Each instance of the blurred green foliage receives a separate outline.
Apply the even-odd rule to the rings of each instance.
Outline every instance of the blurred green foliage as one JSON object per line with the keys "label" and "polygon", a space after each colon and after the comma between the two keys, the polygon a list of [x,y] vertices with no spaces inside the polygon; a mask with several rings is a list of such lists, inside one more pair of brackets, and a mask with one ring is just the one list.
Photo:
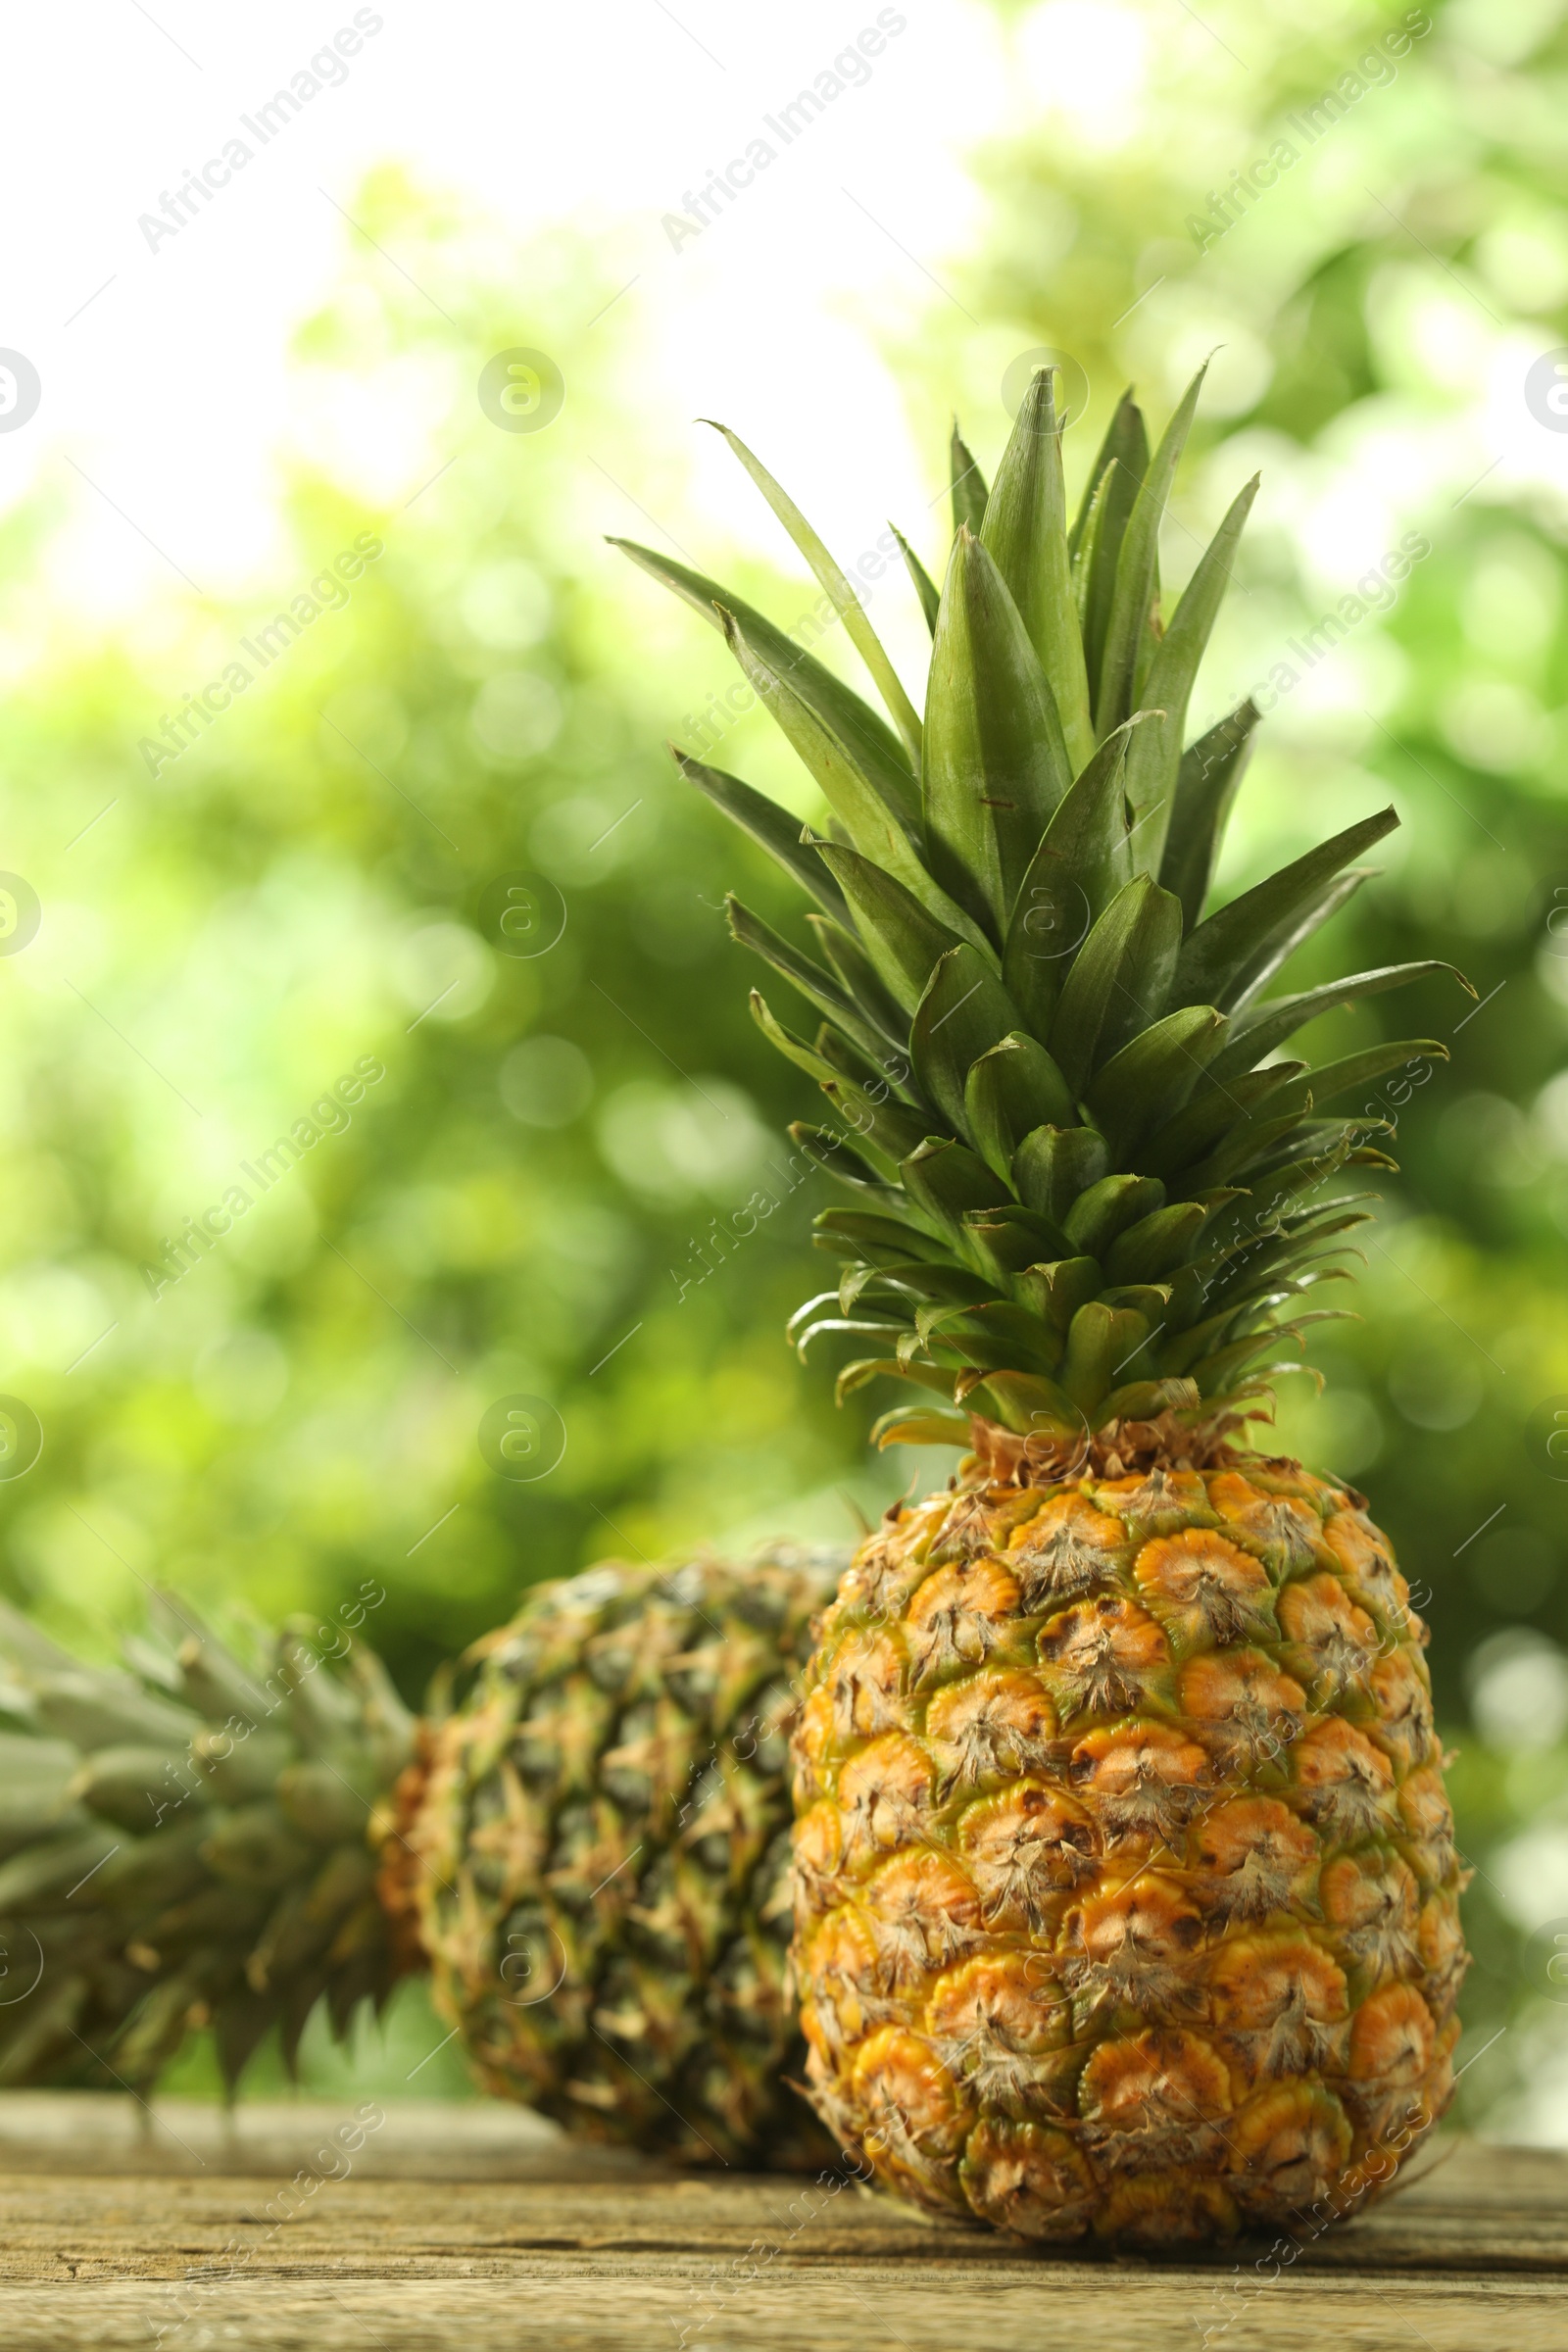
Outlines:
{"label": "blurred green foliage", "polygon": [[[612,261],[562,235],[526,258],[385,173],[358,215],[462,320],[456,332],[385,270],[353,264],[299,354],[321,409],[365,417],[411,380],[446,435],[427,489],[382,513],[349,497],[331,466],[294,475],[273,598],[161,616],[108,648],[41,623],[16,587],[0,778],[7,859],[43,901],[39,938],[0,967],[3,1387],[40,1416],[43,1457],[0,1495],[9,1589],[76,1639],[134,1621],[140,1578],[172,1581],[204,1606],[322,1611],[371,1574],[388,1589],[369,1632],[416,1698],[433,1663],[503,1616],[522,1584],[593,1558],[792,1528],[848,1531],[839,1483],[869,1512],[926,1463],[863,1459],[874,1396],[838,1415],[780,1337],[807,1281],[813,1182],[787,1189],[780,1127],[812,1106],[753,1031],[719,906],[728,885],[788,928],[794,903],[768,867],[671,777],[659,741],[726,682],[721,648],[588,536],[580,486],[604,453],[680,529],[683,454],[647,449],[635,411],[635,306],[570,331],[618,281]],[[1447,1048],[1374,1105],[1397,1136],[1356,1308],[1312,1350],[1329,1387],[1282,1396],[1278,1443],[1365,1486],[1428,1604],[1442,1712],[1465,1740],[1457,1786],[1473,1863],[1473,2047],[1513,2019],[1465,2095],[1517,2132],[1561,2136],[1568,2069],[1561,2014],[1521,1967],[1522,1932],[1568,1905],[1568,1514],[1544,1446],[1554,1400],[1568,1405],[1568,627],[1562,612],[1568,445],[1526,406],[1526,371],[1568,335],[1568,237],[1558,205],[1568,137],[1568,40],[1556,0],[1454,4],[1394,51],[1406,13],[1208,0],[1203,13],[1054,0],[1003,17],[1035,120],[977,163],[992,208],[984,241],[890,356],[936,469],[952,405],[989,466],[1007,428],[999,386],[1019,354],[1052,348],[1083,370],[1088,413],[1067,445],[1080,474],[1121,383],[1136,378],[1155,415],[1216,345],[1203,423],[1164,554],[1175,586],[1239,482],[1260,465],[1264,491],[1198,714],[1233,702],[1412,527],[1431,543],[1389,612],[1371,612],[1278,699],[1242,798],[1225,888],[1393,795],[1405,826],[1320,954],[1333,969],[1439,956],[1468,974],[1333,1017],[1317,1054],[1409,1033]],[[385,553],[194,746],[149,777],[137,739],[364,530]],[[154,1299],[141,1267],[363,1055],[387,1074],[191,1271]],[[474,404],[472,354],[547,338],[570,396],[548,433],[497,433]],[[485,1409],[520,1392],[547,1398],[565,1426],[560,1466],[532,1484],[498,1477],[476,1443]],[[565,930],[537,957],[503,953],[486,886],[523,868],[560,892]],[[1211,202],[1334,88],[1339,118],[1226,226]],[[787,620],[802,592],[704,544],[693,556]],[[58,522],[47,503],[11,522],[8,576],[22,582]],[[719,759],[776,788],[786,771],[746,721]],[[759,1189],[779,1205],[740,1233]]]}
{"label": "blurred green foliage", "polygon": [[[370,1576],[385,1594],[365,1628],[416,1704],[436,1666],[509,1614],[523,1587],[608,1554],[641,1557],[814,1523],[852,1533],[837,1475],[878,1509],[892,1478],[782,1342],[819,1191],[788,1170],[789,1080],[759,1054],[721,906],[728,882],[781,915],[786,893],[761,854],[736,856],[662,751],[675,714],[723,682],[701,635],[590,531],[579,493],[592,449],[625,450],[632,360],[608,320],[580,356],[559,315],[591,316],[600,266],[569,240],[524,258],[387,172],[367,192],[361,218],[465,313],[457,333],[371,254],[299,338],[310,410],[377,427],[389,407],[444,425],[426,487],[383,513],[345,493],[346,465],[294,471],[273,581],[239,607],[153,611],[109,644],[74,638],[69,612],[40,619],[20,583],[44,572],[57,516],[43,506],[11,524],[13,677],[0,726],[5,858],[43,904],[38,936],[0,961],[6,1269],[0,1280],[0,1387],[42,1424],[41,1458],[0,1485],[6,1589],[71,1642],[105,1652],[140,1619],[146,1585],[168,1582],[223,1624],[323,1616]],[[477,406],[474,357],[516,344],[519,276],[572,388],[564,416],[537,436],[496,431]],[[565,1451],[544,1477],[513,1479],[478,1444],[487,1409],[525,1394],[558,1415]],[[442,2034],[414,1987],[379,2057],[361,2035],[360,2074],[392,2090]],[[254,680],[172,760],[157,747],[165,719],[237,660]],[[499,926],[516,873],[547,927],[516,939]],[[307,2080],[327,2088],[342,2076],[317,2021],[306,2045]],[[265,629],[315,579],[322,611],[298,633]],[[321,581],[357,539],[373,554],[341,599]],[[462,2084],[451,2050],[410,2082],[422,2093]],[[216,2071],[198,2047],[172,2085],[211,2088]]]}
{"label": "blurred green foliage", "polygon": [[[374,406],[384,371],[416,354],[451,415],[457,464],[406,511],[368,514],[323,478],[297,478],[287,501],[293,546],[270,599],[181,617],[153,648],[46,648],[9,695],[3,722],[7,857],[44,903],[38,939],[0,965],[10,1143],[0,1173],[10,1263],[0,1290],[6,1387],[41,1418],[43,1458],[0,1494],[12,1591],[73,1633],[135,1620],[140,1579],[170,1580],[202,1604],[322,1611],[373,1572],[388,1590],[369,1633],[416,1698],[435,1664],[506,1614],[522,1586],[613,1550],[655,1555],[739,1526],[776,1524],[858,1457],[857,1436],[781,1344],[816,1187],[774,1182],[788,1089],[758,1054],[720,906],[736,871],[767,906],[782,898],[760,857],[739,858],[663,759],[672,686],[700,705],[716,665],[574,512],[584,446],[613,446],[588,364],[561,348],[574,401],[553,434],[499,433],[478,414],[469,354],[514,340],[510,254],[493,286],[469,270],[461,341],[412,296],[401,314],[354,272],[300,348],[328,396]],[[137,757],[185,683],[216,677],[276,610],[366,530],[385,551],[177,760]],[[544,1397],[565,1424],[561,1465],[531,1483],[497,1475],[476,1443],[485,1409],[519,1392]],[[372,220],[447,282],[467,269],[457,226],[387,179],[371,192]],[[524,869],[564,923],[547,953],[514,955],[485,890]],[[172,1283],[159,1250],[237,1183],[255,1202]],[[315,1106],[320,1137],[262,1194],[258,1156]],[[327,1091],[365,1062],[385,1068],[343,1116]],[[780,1202],[743,1242],[725,1229],[768,1186]],[[614,381],[615,345],[603,327],[594,367]]]}

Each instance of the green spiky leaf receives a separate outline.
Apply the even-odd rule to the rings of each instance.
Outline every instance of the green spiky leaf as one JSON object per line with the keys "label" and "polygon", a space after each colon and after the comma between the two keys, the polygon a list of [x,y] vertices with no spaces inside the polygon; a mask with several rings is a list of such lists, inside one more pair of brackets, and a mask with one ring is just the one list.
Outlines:
{"label": "green spiky leaf", "polygon": [[870,859],[839,845],[822,843],[817,850],[844,893],[870,961],[884,987],[907,1015],[913,1013],[940,959],[957,946],[986,947],[958,908],[951,908],[955,921],[950,925],[933,912],[897,878]]}
{"label": "green spiky leaf", "polygon": [[917,1076],[925,1092],[956,1132],[964,1129],[966,1119],[965,1087],[970,1066],[1017,1026],[1021,1016],[1002,984],[972,949],[960,944],[947,951],[938,961],[915,1009],[911,1029],[911,1048]]}
{"label": "green spiky leaf", "polygon": [[1053,369],[1037,370],[1022,401],[988,500],[980,537],[1005,584],[1049,684],[1052,711],[1058,715],[1071,774],[1087,763],[1095,748],[1083,644],[1074,610],[1061,448],[1062,425],[1055,413]]}
{"label": "green spiky leaf", "polygon": [[651,576],[682,598],[709,625],[723,633],[721,610],[733,615],[754,651],[789,681],[795,691],[871,778],[890,806],[902,808],[912,820],[917,811],[918,790],[906,751],[891,728],[868,704],[755,608],[699,572],[637,543],[612,536],[609,541]]}
{"label": "green spiky leaf", "polygon": [[896,526],[891,526],[929,629],[934,636],[940,605],[940,590],[904,535]]}
{"label": "green spiky leaf", "polygon": [[1160,858],[1181,762],[1186,714],[1197,674],[1234,564],[1240,536],[1258,490],[1260,477],[1253,476],[1232,505],[1208,548],[1204,552],[1151,661],[1139,691],[1139,700],[1158,715],[1135,736],[1129,755],[1127,788],[1130,802],[1151,832],[1141,854],[1152,865]]}
{"label": "green spiky leaf", "polygon": [[1159,869],[1160,884],[1181,899],[1185,929],[1191,931],[1200,923],[1210,886],[1218,845],[1249,758],[1259,713],[1250,698],[1182,753]]}
{"label": "green spiky leaf", "polygon": [[[1069,530],[1051,376],[1031,383],[989,495],[969,450],[954,437],[955,547],[942,596],[905,549],[934,637],[918,802],[911,762],[880,719],[731,599],[727,630],[751,679],[834,809],[829,840],[792,839],[779,812],[716,770],[693,778],[816,898],[814,960],[740,908],[734,928],[815,1004],[825,1023],[812,1043],[759,1013],[773,1042],[821,1088],[859,1148],[801,1130],[799,1152],[846,1176],[861,1206],[818,1218],[815,1240],[838,1259],[839,1291],[810,1309],[823,1336],[867,1324],[894,1342],[854,1366],[847,1387],[889,1373],[951,1384],[952,1399],[1013,1429],[1100,1430],[1122,1416],[1209,1420],[1250,1409],[1309,1318],[1283,1310],[1319,1281],[1335,1278],[1363,1196],[1340,1190],[1349,1170],[1391,1165],[1380,1146],[1435,1049],[1371,1045],[1319,1072],[1271,1055],[1318,1015],[1449,967],[1430,962],[1375,970],[1268,998],[1290,959],[1366,876],[1356,858],[1393,820],[1363,819],[1209,914],[1204,904],[1258,714],[1250,701],[1184,749],[1185,715],[1257,484],[1242,487],[1168,616],[1160,606],[1158,537],[1201,380],[1195,381],[1151,456],[1132,395],[1118,404]],[[852,591],[792,504],[741,450],[886,686],[885,666]],[[700,576],[644,555],[646,566],[696,604],[715,593]]]}
{"label": "green spiky leaf", "polygon": [[1139,653],[1147,632],[1156,587],[1158,534],[1175,470],[1185,445],[1205,370],[1200,368],[1169,422],[1137,492],[1117,558],[1096,698],[1095,722],[1102,736],[1127,719],[1134,709],[1134,684]]}
{"label": "green spiky leaf", "polygon": [[865,663],[913,761],[920,757],[921,729],[915,710],[869,620],[858,592],[794,502],[745,443],[726,426],[708,420],[722,436],[759,488],[834,605],[851,639]]}
{"label": "green spiky leaf", "polygon": [[1094,926],[1072,965],[1051,1023],[1050,1048],[1070,1086],[1083,1093],[1093,1072],[1150,1025],[1163,1007],[1178,961],[1181,943],[1180,905],[1143,873],[1129,881]]}
{"label": "green spiky leaf", "polygon": [[982,528],[988,496],[985,480],[972,454],[965,444],[955,419],[950,440],[950,476],[954,536],[965,527],[977,536]]}
{"label": "green spiky leaf", "polygon": [[707,765],[671,744],[668,748],[682,775],[755,839],[828,914],[842,919],[846,911],[844,898],[812,850],[802,842],[799,820],[738,778]]}
{"label": "green spiky leaf", "polygon": [[1119,402],[1095,464],[1069,548],[1079,571],[1081,623],[1091,700],[1097,702],[1120,555],[1130,517],[1149,467],[1150,454],[1144,418],[1129,390]]}
{"label": "green spiky leaf", "polygon": [[762,920],[732,896],[725,902],[729,926],[735,940],[762,957],[849,1038],[873,1059],[878,1055],[881,1041],[832,976],[795,949]]}
{"label": "green spiky leaf", "polygon": [[1172,1004],[1208,1004],[1230,1010],[1250,981],[1254,987],[1262,984],[1273,968],[1264,961],[1273,943],[1281,941],[1281,959],[1332,911],[1342,899],[1328,894],[1342,868],[1398,826],[1397,812],[1391,807],[1350,826],[1230,902],[1192,931],[1183,944],[1171,995]]}
{"label": "green spiky leaf", "polygon": [[933,644],[927,702],[923,786],[927,835],[941,880],[1001,942],[1017,890],[1049,821],[1069,789],[1071,770],[1054,694],[1000,570],[981,542],[962,529],[956,538]]}
{"label": "green spiky leaf", "polygon": [[971,1061],[964,1080],[964,1125],[972,1143],[998,1175],[1009,1176],[1014,1154],[1023,1138],[1041,1125],[1070,1126],[1076,1122],[1076,1108],[1058,1066],[1038,1041],[1021,1030],[1013,1030]]}

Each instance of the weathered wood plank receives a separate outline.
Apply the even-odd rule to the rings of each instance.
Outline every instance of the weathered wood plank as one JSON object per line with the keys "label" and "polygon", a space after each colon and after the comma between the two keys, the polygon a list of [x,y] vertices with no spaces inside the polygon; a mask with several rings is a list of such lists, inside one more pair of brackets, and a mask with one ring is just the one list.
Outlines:
{"label": "weathered wood plank", "polygon": [[232,2289],[188,2318],[153,2285],[45,2287],[7,2292],[0,2301],[0,2330],[8,2352],[144,2352],[155,2343],[165,2352],[322,2352],[322,2347],[379,2346],[389,2352],[643,2352],[664,2344],[691,2352],[1041,2352],[1044,2345],[1087,2352],[1165,2352],[1191,2342],[1234,2352],[1563,2352],[1568,2345],[1568,2310],[1560,2296],[1520,2280],[1397,2282],[1343,2278],[1286,2279],[1259,2296],[1220,2332],[1202,2278],[1081,2272],[1044,2265],[1024,2280],[911,2282],[895,2271],[836,2270],[744,2290],[715,2307],[694,2279],[563,2276],[515,2277],[503,2286],[464,2280],[320,2283],[278,2280]]}
{"label": "weathered wood plank", "polygon": [[358,2178],[618,2180],[685,2177],[677,2168],[656,2165],[627,2151],[567,2138],[552,2124],[529,2110],[498,2101],[393,2101],[302,2099],[245,2102],[228,2111],[209,2101],[160,2100],[150,2106],[124,2094],[85,2092],[0,2092],[0,2173],[48,2171],[74,2174],[289,2176],[352,2123],[362,2108],[374,2107],[384,2120],[368,2130],[351,2165]]}
{"label": "weathered wood plank", "polygon": [[[926,2220],[887,2197],[770,2178],[667,2177],[626,2181],[326,2179],[289,2190],[290,2176],[54,2175],[0,2178],[5,2223],[0,2278],[181,2278],[192,2263],[303,2274],[325,2265],[336,2276],[504,2276],[538,2259],[664,2267],[689,2261],[746,2269],[748,2259],[772,2270],[849,2261],[978,2278],[1038,2271],[1043,2253],[993,2231]],[[1469,2186],[1491,2153],[1466,2158],[1348,2228],[1325,2233],[1285,2267],[1303,2272],[1407,2271],[1537,2274],[1568,2296],[1568,2218],[1553,2162],[1517,2165],[1512,2198]],[[1187,2266],[1224,2276],[1237,2268],[1237,2253],[1223,2250]],[[1053,2258],[1073,2268],[1102,2268],[1114,2259],[1093,2249]],[[1265,2254],[1261,2240],[1241,2250],[1250,2268]]]}
{"label": "weathered wood plank", "polygon": [[534,2117],[492,2105],[402,2105],[346,2155],[334,2134],[354,2111],[318,2103],[243,2108],[235,2118],[172,2103],[149,2130],[120,2100],[0,2098],[0,2346],[164,2347],[164,2352],[316,2352],[323,2342],[487,2352],[536,2345],[577,2352],[683,2343],[694,2352],[1038,2352],[1043,2338],[1090,2352],[1150,2352],[1186,2341],[1236,2352],[1380,2352],[1424,2341],[1436,2352],[1568,2352],[1568,2158],[1455,2143],[1408,2191],[1278,2266],[1258,2244],[1180,2263],[1048,2255],[990,2232],[925,2220],[885,2197],[777,2178],[692,2175],[563,2141]]}

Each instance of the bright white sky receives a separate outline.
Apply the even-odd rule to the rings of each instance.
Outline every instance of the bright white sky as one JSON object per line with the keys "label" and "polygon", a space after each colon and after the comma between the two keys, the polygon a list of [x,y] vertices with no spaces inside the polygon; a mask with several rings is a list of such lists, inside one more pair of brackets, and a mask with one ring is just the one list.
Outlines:
{"label": "bright white sky", "polygon": [[[238,588],[269,561],[276,451],[286,439],[288,338],[341,272],[356,188],[370,165],[402,161],[417,182],[463,192],[507,229],[532,234],[566,217],[603,228],[607,268],[623,257],[672,434],[688,447],[693,413],[730,410],[756,440],[808,466],[816,511],[830,521],[856,464],[834,419],[854,413],[861,450],[884,423],[877,506],[903,484],[902,422],[871,334],[891,315],[914,319],[939,293],[926,273],[967,243],[977,208],[959,160],[1005,103],[996,20],[972,0],[914,0],[867,74],[745,194],[744,209],[673,253],[660,220],[878,18],[878,0],[803,0],[787,12],[695,0],[611,0],[564,9],[480,0],[453,9],[386,0],[359,55],[178,233],[150,250],[137,222],[355,17],[354,0],[287,0],[262,11],[197,7],[192,0],[86,0],[83,6],[13,17],[7,35],[12,105],[0,169],[11,237],[0,342],[36,366],[43,397],[30,424],[0,436],[0,509],[43,483],[74,515],[56,578],[79,612],[113,619],[185,575],[215,593]],[[387,491],[416,486],[446,455],[438,418],[424,448],[399,448]]]}
{"label": "bright white sky", "polygon": [[[1211,38],[1190,12],[1104,0],[1042,0],[1007,32],[981,0],[800,0],[787,11],[705,0],[613,0],[546,9],[533,0],[379,0],[380,29],[274,139],[198,216],[152,252],[137,223],[355,18],[355,0],[281,0],[262,11],[180,0],[80,0],[79,6],[16,14],[6,29],[11,106],[0,169],[9,238],[0,347],[24,352],[43,382],[37,415],[0,439],[0,512],[41,487],[69,520],[50,545],[48,586],[76,614],[146,639],[149,606],[185,579],[229,595],[280,567],[274,502],[281,458],[303,448],[388,510],[436,472],[476,418],[471,389],[416,383],[349,416],[323,415],[288,370],[291,334],[331,290],[357,238],[346,218],[368,168],[391,160],[522,239],[568,220],[590,232],[612,286],[632,278],[624,312],[648,377],[617,400],[641,446],[698,469],[679,511],[776,547],[749,484],[690,419],[715,414],[742,430],[787,483],[808,484],[812,519],[847,556],[872,544],[888,513],[919,520],[933,453],[912,450],[885,351],[935,314],[983,222],[965,160],[991,135],[1023,123],[1088,150],[1144,137],[1143,96],[1192,47],[1201,67]],[[1403,404],[1350,422],[1309,465],[1268,450],[1271,511],[1328,586],[1356,574],[1371,545],[1487,471],[1484,499],[1525,476],[1560,482],[1568,443],[1534,426],[1518,390],[1541,338],[1490,329],[1477,306],[1414,256],[1388,287],[1416,374],[1447,395],[1447,413],[1416,419]],[[897,29],[866,71],[711,226],[674,252],[661,222],[880,17]],[[1126,358],[1147,387],[1160,354],[1178,372],[1218,344],[1210,413],[1246,406],[1248,369],[1268,367],[1232,301],[1211,309],[1202,280],[1139,309]],[[971,385],[999,384],[1017,341],[1005,321],[983,321],[962,340]],[[598,484],[573,453],[597,528],[648,531],[610,481]],[[517,336],[532,341],[527,288],[518,288]],[[972,418],[982,447],[1002,429],[997,416]]]}
{"label": "bright white sky", "polygon": [[[183,0],[86,0],[69,11],[31,11],[7,26],[12,109],[0,168],[10,237],[0,348],[23,352],[42,380],[37,414],[5,431],[0,376],[0,511],[40,492],[55,519],[37,594],[14,606],[0,674],[24,670],[60,618],[118,635],[155,682],[188,660],[190,583],[220,599],[270,592],[299,569],[276,511],[284,466],[302,455],[392,518],[480,426],[471,376],[407,354],[359,387],[291,366],[291,339],[355,261],[412,302],[394,254],[368,254],[349,220],[368,170],[389,161],[520,246],[569,222],[599,265],[582,288],[517,289],[514,340],[550,349],[623,285],[613,364],[636,380],[580,385],[564,432],[581,547],[601,532],[684,533],[713,562],[728,538],[792,559],[740,470],[694,416],[722,416],[805,498],[827,541],[852,563],[895,515],[920,539],[936,451],[914,447],[889,355],[945,318],[960,325],[965,423],[982,451],[1002,438],[1001,381],[1026,333],[1004,318],[966,322],[947,307],[986,225],[968,159],[1025,123],[1098,164],[1151,136],[1146,107],[1174,73],[1225,82],[1225,54],[1181,0],[1040,0],[1007,25],[981,0],[802,0],[788,11],[701,0],[611,0],[548,10],[529,0],[379,0],[343,74],[265,144],[242,125],[355,21],[356,0],[279,0],[266,11],[203,8]],[[1226,447],[1201,494],[1215,521],[1245,470],[1263,466],[1268,490],[1256,530],[1283,534],[1316,610],[1415,522],[1443,526],[1460,494],[1568,509],[1568,437],[1540,430],[1520,393],[1543,334],[1503,318],[1414,247],[1383,268],[1375,313],[1396,353],[1398,385],[1337,421],[1315,449]],[[1246,272],[1214,266],[1135,306],[1120,356],[1158,411],[1202,353],[1215,351],[1208,413],[1242,414],[1268,375],[1269,356],[1250,324]],[[1276,730],[1360,727],[1399,690],[1398,660],[1369,628],[1350,656],[1307,683]],[[1268,661],[1289,621],[1261,600],[1223,625],[1200,710],[1225,708]],[[761,133],[779,152],[729,211],[674,251],[662,221]],[[239,133],[254,155],[194,218],[152,251],[138,221]],[[886,38],[859,80],[788,145],[767,124],[880,20]],[[1362,169],[1348,133],[1293,203],[1361,207],[1334,179]],[[917,669],[924,636],[908,598],[879,616],[895,657]],[[1506,735],[1490,707],[1468,735],[1516,759],[1535,716]],[[1191,561],[1191,535],[1171,548],[1178,578]],[[438,308],[453,288],[420,279]]]}

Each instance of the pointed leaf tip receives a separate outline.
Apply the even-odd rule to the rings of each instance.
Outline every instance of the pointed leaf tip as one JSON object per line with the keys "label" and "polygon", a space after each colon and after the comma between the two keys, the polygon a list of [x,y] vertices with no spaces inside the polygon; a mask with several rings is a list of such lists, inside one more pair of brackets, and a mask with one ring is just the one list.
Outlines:
{"label": "pointed leaf tip", "polygon": [[928,688],[923,779],[927,831],[937,873],[977,917],[989,912],[998,940],[1004,934],[1016,891],[1047,824],[1071,783],[1073,773],[1054,698],[1023,620],[985,540],[959,524],[937,624]]}
{"label": "pointed leaf tip", "polygon": [[851,641],[861,658],[903,741],[910,763],[919,761],[921,731],[918,715],[872,625],[857,586],[844,571],[798,506],[747,444],[735,432],[711,419],[698,419],[719,432],[830,599]]}
{"label": "pointed leaf tip", "polygon": [[682,778],[706,796],[773,858],[823,910],[838,920],[845,912],[842,895],[797,831],[797,822],[782,808],[742,781],[669,746]]}
{"label": "pointed leaf tip", "polygon": [[889,526],[899,547],[907,572],[915,589],[928,628],[934,635],[940,609],[940,591],[905,536],[890,519]]}

